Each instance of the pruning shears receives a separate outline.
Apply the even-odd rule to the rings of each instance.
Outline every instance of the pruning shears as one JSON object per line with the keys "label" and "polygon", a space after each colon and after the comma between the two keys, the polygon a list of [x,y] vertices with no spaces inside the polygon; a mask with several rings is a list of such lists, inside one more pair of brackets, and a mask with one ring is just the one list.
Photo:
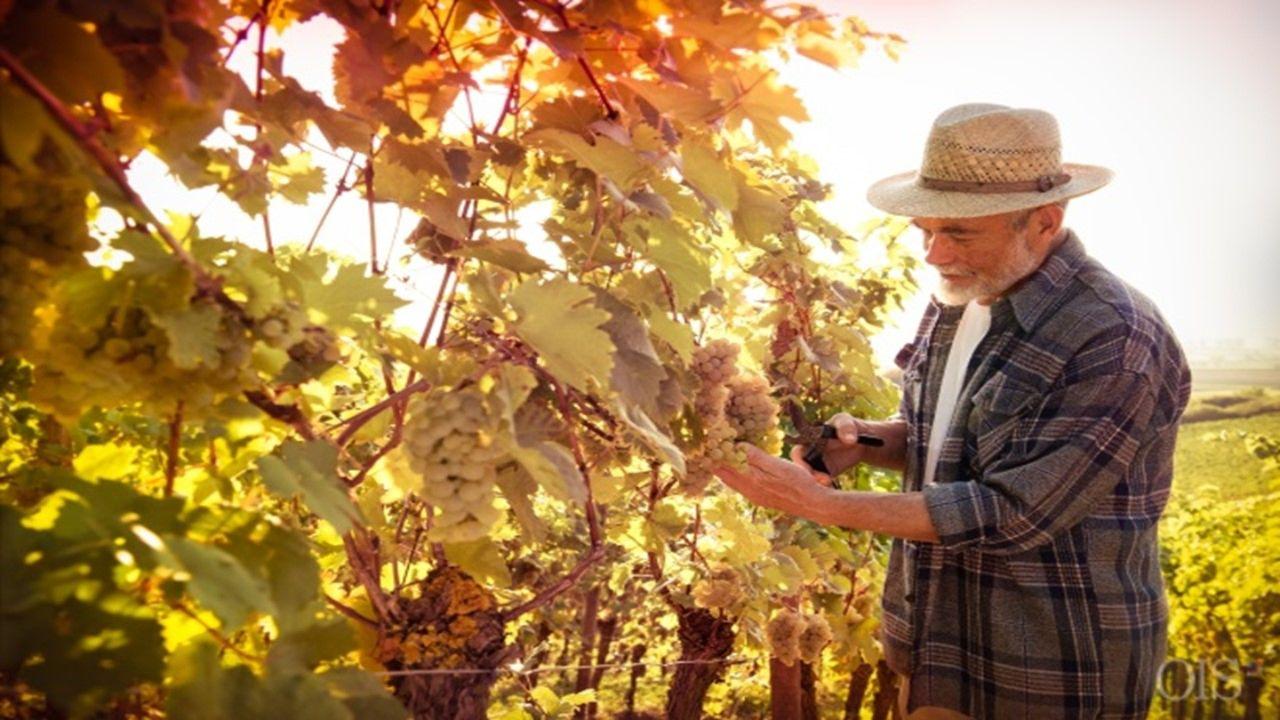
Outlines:
{"label": "pruning shears", "polygon": [[[829,441],[837,437],[837,428],[829,423],[818,424],[809,422],[796,402],[792,399],[788,404],[788,412],[793,425],[796,430],[796,435],[786,437],[793,444],[803,445],[806,449],[803,460],[815,471],[829,475],[831,474],[822,456]],[[859,433],[857,444],[874,447],[884,446],[884,441],[881,437]],[[834,487],[835,481],[833,476],[832,481]]]}

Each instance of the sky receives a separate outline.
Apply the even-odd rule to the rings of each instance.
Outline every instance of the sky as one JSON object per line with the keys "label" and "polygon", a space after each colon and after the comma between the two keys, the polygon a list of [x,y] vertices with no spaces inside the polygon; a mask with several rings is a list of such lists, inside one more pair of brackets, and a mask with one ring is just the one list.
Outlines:
{"label": "sky", "polygon": [[[1207,3],[1184,0],[1082,0],[1068,4],[1043,0],[823,0],[820,6],[833,13],[860,15],[872,29],[898,33],[909,42],[895,63],[873,46],[856,68],[838,72],[801,58],[780,70],[784,80],[796,85],[812,121],[794,127],[797,148],[819,159],[821,178],[835,187],[826,212],[852,229],[878,213],[864,201],[865,189],[877,179],[917,167],[933,117],[954,104],[978,101],[1049,110],[1060,122],[1066,161],[1108,166],[1117,174],[1110,186],[1072,202],[1066,218],[1093,256],[1155,301],[1185,346],[1205,349],[1223,341],[1280,342],[1280,243],[1277,238],[1280,186],[1280,53],[1272,43],[1280,34],[1280,3],[1256,0]],[[261,243],[261,226],[211,189],[189,192],[167,178],[160,163],[139,161],[129,173],[152,207],[202,215],[201,230]],[[341,31],[330,21],[320,20],[293,27],[283,39],[286,72],[331,100],[329,67]],[[363,255],[367,250],[366,205],[351,193],[338,202],[319,236],[319,246]],[[306,242],[329,197],[326,193],[305,206],[273,205],[272,224],[277,243]],[[924,272],[921,292],[873,342],[882,361],[909,339],[928,296],[931,272]],[[392,233],[402,238],[415,223],[388,205],[376,211],[382,250],[392,247]],[[433,297],[438,270],[422,263],[411,268],[405,293],[419,302]],[[346,160],[313,150],[334,185]],[[419,327],[426,303],[418,302],[397,316],[408,327]],[[250,73],[254,56],[245,50],[231,64]]]}

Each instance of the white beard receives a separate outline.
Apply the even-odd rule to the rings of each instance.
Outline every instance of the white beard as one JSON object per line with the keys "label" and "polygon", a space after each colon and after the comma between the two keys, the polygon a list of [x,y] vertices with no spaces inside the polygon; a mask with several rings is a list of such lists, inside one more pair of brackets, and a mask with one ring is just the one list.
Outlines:
{"label": "white beard", "polygon": [[[940,303],[950,306],[962,306],[977,298],[997,298],[1020,280],[1028,276],[1038,268],[1040,263],[1030,249],[1025,236],[1020,236],[1014,240],[1013,253],[1006,265],[994,277],[985,277],[966,272],[962,273],[946,273],[965,275],[972,280],[963,284],[956,283],[940,276],[938,286],[934,292],[934,296]],[[938,268],[940,275],[951,268]]]}

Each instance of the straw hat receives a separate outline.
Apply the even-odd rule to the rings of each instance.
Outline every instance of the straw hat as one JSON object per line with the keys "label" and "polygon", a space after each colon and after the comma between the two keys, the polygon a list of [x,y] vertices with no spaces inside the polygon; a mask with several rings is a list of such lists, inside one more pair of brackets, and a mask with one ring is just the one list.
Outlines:
{"label": "straw hat", "polygon": [[1000,105],[975,103],[956,106],[941,113],[932,126],[920,170],[902,173],[877,182],[868,190],[867,199],[873,206],[891,214],[914,217],[958,218],[991,215],[1040,206],[1092,192],[1106,184],[1113,174],[1104,167],[1061,163],[1061,144],[1057,120],[1047,112],[1033,109],[1015,109]]}

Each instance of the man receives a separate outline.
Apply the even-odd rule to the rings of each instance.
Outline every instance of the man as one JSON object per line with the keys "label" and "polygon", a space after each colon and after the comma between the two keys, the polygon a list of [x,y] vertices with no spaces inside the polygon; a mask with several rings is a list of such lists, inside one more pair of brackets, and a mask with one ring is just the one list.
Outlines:
{"label": "man", "polygon": [[[840,492],[822,484],[803,462],[804,447],[793,448],[791,463],[749,447],[750,470],[718,469],[717,475],[752,501],[814,520],[894,536],[882,602],[881,638],[887,663],[902,676],[900,704],[905,718],[1145,718],[1165,651],[1167,609],[1158,558],[1157,522],[1168,497],[1177,422],[1188,400],[1190,377],[1180,346],[1153,303],[1088,257],[1080,240],[1062,225],[1067,200],[1105,186],[1111,174],[1101,167],[1061,164],[1057,123],[1046,112],[970,103],[943,112],[932,127],[921,169],[882,180],[867,193],[872,204],[892,214],[910,216],[925,236],[926,259],[942,278],[915,337],[895,359],[903,371],[903,400],[896,418],[878,423],[839,414],[830,421],[839,431],[822,453],[832,474],[862,462],[903,471],[903,493]],[[885,439],[882,448],[856,444],[863,433]]]}

